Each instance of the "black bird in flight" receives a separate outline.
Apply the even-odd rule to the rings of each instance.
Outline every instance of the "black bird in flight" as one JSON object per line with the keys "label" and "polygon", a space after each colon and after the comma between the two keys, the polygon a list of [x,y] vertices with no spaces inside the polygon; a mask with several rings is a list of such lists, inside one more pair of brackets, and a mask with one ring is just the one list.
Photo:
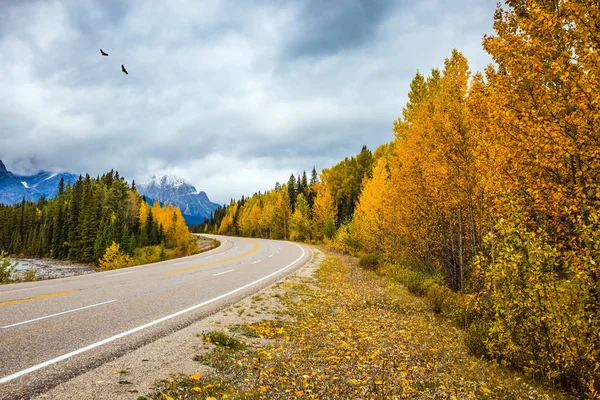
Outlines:
{"label": "black bird in flight", "polygon": [[101,49],[100,50],[100,51],[103,57],[104,56],[109,56],[109,54],[105,52]]}
{"label": "black bird in flight", "polygon": [[121,65],[122,69],[122,73],[123,72],[128,75],[128,71],[125,69],[124,65]]}

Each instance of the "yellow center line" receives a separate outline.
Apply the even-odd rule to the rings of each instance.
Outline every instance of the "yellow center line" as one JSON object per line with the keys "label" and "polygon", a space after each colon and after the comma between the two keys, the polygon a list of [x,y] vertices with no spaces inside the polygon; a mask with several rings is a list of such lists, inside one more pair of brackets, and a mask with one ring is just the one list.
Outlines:
{"label": "yellow center line", "polygon": [[185,272],[201,268],[226,262],[238,259],[249,255],[256,252],[260,246],[258,243],[251,241],[247,241],[255,245],[254,249],[246,253],[236,256],[221,260],[215,261],[209,263],[203,264],[196,266],[179,269],[166,272],[166,274],[173,274],[178,273]]}
{"label": "yellow center line", "polygon": [[13,300],[10,301],[0,302],[0,306],[2,306],[19,303],[35,300],[47,298],[52,297],[69,294],[74,292],[77,290],[69,290],[65,291],[53,293],[26,298]]}

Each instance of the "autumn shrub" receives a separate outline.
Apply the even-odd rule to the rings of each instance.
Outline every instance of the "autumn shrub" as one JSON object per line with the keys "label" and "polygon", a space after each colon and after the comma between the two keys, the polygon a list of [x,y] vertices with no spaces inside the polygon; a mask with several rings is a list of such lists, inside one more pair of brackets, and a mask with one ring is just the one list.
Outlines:
{"label": "autumn shrub", "polygon": [[106,271],[110,270],[123,268],[132,265],[132,260],[130,256],[120,251],[120,244],[113,242],[106,250],[104,255],[99,261],[99,265],[98,269],[101,271]]}
{"label": "autumn shrub", "polygon": [[24,271],[23,272],[21,276],[20,281],[27,282],[31,282],[39,280],[39,278],[34,268],[30,267]]}
{"label": "autumn shrub", "polygon": [[415,271],[409,270],[405,276],[406,281],[404,283],[409,291],[415,295],[422,296],[426,293],[428,289],[434,282],[432,278],[422,273]]}
{"label": "autumn shrub", "polygon": [[458,295],[456,300],[451,308],[450,315],[450,319],[454,325],[458,328],[465,330],[471,326],[476,320],[483,318],[480,312],[479,312],[473,308],[468,306],[467,301],[467,297],[463,295]]}
{"label": "autumn shrub", "polygon": [[132,265],[140,265],[152,263],[161,261],[161,246],[155,245],[157,246],[147,246],[140,248],[135,249],[132,262]]}
{"label": "autumn shrub", "polygon": [[340,251],[346,254],[354,255],[359,247],[356,239],[352,237],[351,232],[351,224],[346,223],[340,226],[337,231],[332,241],[330,242],[333,249]]}
{"label": "autumn shrub", "polygon": [[376,254],[368,253],[360,253],[359,256],[359,266],[364,269],[367,270],[376,270],[379,264],[379,258]]}
{"label": "autumn shrub", "polygon": [[465,328],[464,342],[470,353],[478,357],[482,357],[489,358],[489,353],[487,345],[488,338],[488,334],[490,330],[490,325],[487,321],[479,320],[471,323]]}
{"label": "autumn shrub", "polygon": [[424,293],[426,297],[431,305],[434,312],[439,314],[442,313],[450,315],[451,312],[456,303],[458,295],[445,285],[443,283],[433,282],[427,288]]}
{"label": "autumn shrub", "polygon": [[[590,248],[589,254],[569,258],[555,246],[543,230],[532,231],[527,227],[525,215],[521,212],[513,209],[512,213],[498,223],[494,233],[486,238],[489,256],[482,255],[477,258],[475,264],[475,283],[482,288],[473,298],[471,306],[481,311],[488,329],[485,347],[490,356],[509,366],[522,369],[549,381],[553,381],[574,389],[581,394],[600,389],[598,374],[600,367],[600,326],[597,312],[598,300],[596,296],[598,288],[589,272],[598,270],[596,263],[600,249],[600,234],[597,226],[584,232]],[[479,336],[481,327],[472,324],[470,328]]]}
{"label": "autumn shrub", "polygon": [[0,254],[0,284],[10,283],[14,281],[12,277],[13,273],[16,269],[16,263],[12,263],[10,259],[7,255],[7,253],[2,251]]}

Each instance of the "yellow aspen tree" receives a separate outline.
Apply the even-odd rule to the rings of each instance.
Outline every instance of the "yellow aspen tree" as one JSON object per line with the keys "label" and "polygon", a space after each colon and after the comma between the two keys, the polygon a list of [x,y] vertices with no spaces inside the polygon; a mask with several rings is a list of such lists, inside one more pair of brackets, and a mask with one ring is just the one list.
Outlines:
{"label": "yellow aspen tree", "polygon": [[307,202],[302,193],[297,197],[295,210],[290,219],[290,239],[297,241],[305,241],[310,240],[311,227],[310,210]]}
{"label": "yellow aspen tree", "polygon": [[335,233],[337,220],[337,211],[335,203],[328,186],[322,183],[314,184],[312,190],[314,190],[316,196],[314,202],[312,213],[313,213],[313,238],[318,241],[323,240],[323,238],[332,239]]}
{"label": "yellow aspen tree", "polygon": [[372,178],[366,180],[363,187],[358,205],[356,209],[353,221],[353,232],[359,242],[362,249],[370,253],[380,253],[382,252],[386,235],[385,215],[386,211],[386,200],[389,195],[387,186],[389,177],[388,164],[386,158],[382,157],[377,162],[374,169]]}

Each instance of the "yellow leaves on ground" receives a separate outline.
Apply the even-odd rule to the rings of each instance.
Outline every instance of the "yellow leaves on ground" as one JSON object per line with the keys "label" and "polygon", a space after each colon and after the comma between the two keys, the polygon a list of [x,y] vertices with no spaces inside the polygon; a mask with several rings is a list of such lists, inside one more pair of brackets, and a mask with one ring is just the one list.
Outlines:
{"label": "yellow leaves on ground", "polygon": [[200,380],[201,376],[201,375],[197,373],[192,375],[189,377],[193,380]]}
{"label": "yellow leaves on ground", "polygon": [[[464,399],[493,398],[523,398],[546,399],[556,395],[492,364],[469,355],[461,340],[462,332],[431,316],[430,308],[421,300],[407,294],[406,290],[385,278],[360,270],[350,258],[336,258],[330,255],[318,272],[318,281],[308,279],[289,284],[289,294],[282,300],[287,308],[287,318],[259,323],[250,327],[261,339],[246,351],[232,352],[218,348],[204,360],[216,369],[213,381],[217,386],[221,382],[227,382],[227,392],[241,398],[286,399],[290,398],[331,399],[457,398]],[[186,398],[185,381],[179,381],[178,392],[181,398]]]}

